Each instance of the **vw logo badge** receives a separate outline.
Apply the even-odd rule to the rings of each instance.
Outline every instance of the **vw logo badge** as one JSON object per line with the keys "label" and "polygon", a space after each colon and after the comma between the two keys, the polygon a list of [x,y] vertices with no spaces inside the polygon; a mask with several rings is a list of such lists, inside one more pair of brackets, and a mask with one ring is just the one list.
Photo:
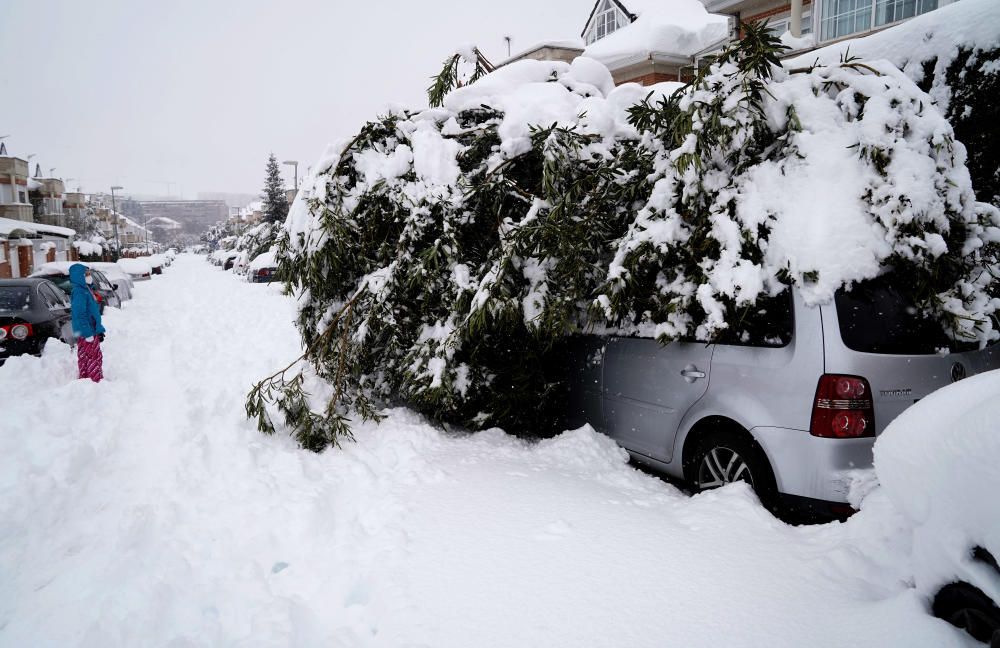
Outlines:
{"label": "vw logo badge", "polygon": [[957,382],[962,380],[966,378],[967,374],[966,369],[963,364],[957,362],[952,366],[951,373],[951,377],[953,382]]}

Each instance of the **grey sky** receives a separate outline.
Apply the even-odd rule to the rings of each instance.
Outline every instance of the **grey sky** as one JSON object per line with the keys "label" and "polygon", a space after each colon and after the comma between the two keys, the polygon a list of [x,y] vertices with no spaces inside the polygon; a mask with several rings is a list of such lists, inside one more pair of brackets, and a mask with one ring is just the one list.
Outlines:
{"label": "grey sky", "polygon": [[469,0],[465,1],[303,0],[4,0],[0,30],[0,127],[11,155],[36,154],[35,161],[88,192],[104,190],[116,183],[135,193],[166,193],[168,183],[191,198],[199,191],[259,192],[267,155],[272,149],[280,160],[299,159],[302,171],[314,163],[327,143],[350,132],[389,103],[415,104],[425,100],[424,90],[447,54],[462,43],[476,42],[493,61],[505,58],[504,34],[513,35],[515,52],[537,41],[577,36],[594,0]]}

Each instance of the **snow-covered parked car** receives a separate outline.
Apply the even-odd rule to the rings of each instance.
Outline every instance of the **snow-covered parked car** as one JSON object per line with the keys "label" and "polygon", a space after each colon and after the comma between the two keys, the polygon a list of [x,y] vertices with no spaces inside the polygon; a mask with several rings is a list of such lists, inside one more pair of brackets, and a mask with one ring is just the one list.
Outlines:
{"label": "snow-covered parked car", "polygon": [[1000,498],[1000,432],[1000,371],[992,371],[952,385],[933,393],[899,416],[875,445],[875,471],[882,490],[912,530],[912,585],[929,604],[933,614],[967,631],[974,638],[994,648],[1000,648]]}
{"label": "snow-covered parked car", "polygon": [[152,266],[143,258],[122,258],[115,263],[134,281],[146,281],[151,279],[152,271]]}
{"label": "snow-covered parked car", "polygon": [[40,355],[47,341],[52,338],[60,339],[68,343],[73,343],[69,297],[55,285],[45,278],[0,280],[0,366],[10,357],[25,354]]}
{"label": "snow-covered parked car", "polygon": [[141,258],[145,259],[152,269],[152,274],[162,274],[164,269],[168,264],[166,258],[162,255],[154,254]]}
{"label": "snow-covered parked car", "polygon": [[107,262],[86,262],[85,265],[101,272],[111,281],[122,302],[127,301],[133,298],[134,281],[122,268],[115,263]]}
{"label": "snow-covered parked car", "polygon": [[677,341],[665,346],[651,338],[581,336],[572,369],[570,424],[590,424],[612,437],[639,462],[705,489],[737,481],[749,482],[765,504],[774,509],[802,509],[823,517],[845,517],[852,512],[847,498],[855,471],[872,467],[874,439],[901,413],[936,390],[975,374],[1000,368],[1000,346],[981,349],[950,342],[940,324],[922,318],[896,288],[891,274],[837,292],[834,302],[810,307],[796,288],[786,292],[744,319],[717,344]]}
{"label": "snow-covered parked car", "polygon": [[276,279],[278,266],[275,249],[272,248],[258,256],[249,263],[248,280],[254,283],[270,283]]}

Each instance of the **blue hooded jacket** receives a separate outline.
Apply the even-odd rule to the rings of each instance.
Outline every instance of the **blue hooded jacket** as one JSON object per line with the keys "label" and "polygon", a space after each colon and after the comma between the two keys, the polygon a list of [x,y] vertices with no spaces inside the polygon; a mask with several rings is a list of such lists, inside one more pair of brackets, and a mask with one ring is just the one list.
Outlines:
{"label": "blue hooded jacket", "polygon": [[73,288],[71,298],[71,307],[72,325],[74,333],[77,337],[88,338],[105,332],[101,319],[99,306],[90,288],[86,283],[85,276],[87,269],[83,264],[73,264],[69,270],[69,275]]}

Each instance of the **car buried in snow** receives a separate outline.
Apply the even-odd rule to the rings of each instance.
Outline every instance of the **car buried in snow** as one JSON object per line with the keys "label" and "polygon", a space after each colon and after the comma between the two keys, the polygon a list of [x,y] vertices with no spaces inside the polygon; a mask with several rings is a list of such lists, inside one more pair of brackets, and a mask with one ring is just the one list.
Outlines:
{"label": "car buried in snow", "polygon": [[153,272],[151,265],[145,259],[139,258],[121,258],[115,263],[134,281],[146,281],[150,280]]}
{"label": "car buried in snow", "polygon": [[87,262],[86,265],[103,273],[112,283],[122,302],[133,299],[134,282],[130,275],[115,263],[107,262]]}
{"label": "car buried in snow", "polygon": [[248,267],[248,280],[253,283],[270,283],[277,279],[278,264],[276,257],[276,251],[272,249],[259,255],[252,260]]}
{"label": "car buried in snow", "polygon": [[972,375],[1000,367],[1000,346],[980,348],[951,341],[938,323],[922,318],[888,275],[838,291],[832,303],[809,307],[795,288],[761,304],[715,344],[681,340],[665,345],[648,338],[578,336],[572,344],[568,423],[574,427],[586,423],[614,438],[639,463],[705,490],[738,481],[750,483],[765,506],[778,513],[820,519],[844,518],[854,513],[847,496],[858,470],[872,468],[874,440],[897,415],[935,390]]}
{"label": "car buried in snow", "polygon": [[0,365],[13,356],[28,354],[40,355],[49,339],[58,339],[73,344],[70,303],[68,298],[56,285],[44,278],[0,280]]}

